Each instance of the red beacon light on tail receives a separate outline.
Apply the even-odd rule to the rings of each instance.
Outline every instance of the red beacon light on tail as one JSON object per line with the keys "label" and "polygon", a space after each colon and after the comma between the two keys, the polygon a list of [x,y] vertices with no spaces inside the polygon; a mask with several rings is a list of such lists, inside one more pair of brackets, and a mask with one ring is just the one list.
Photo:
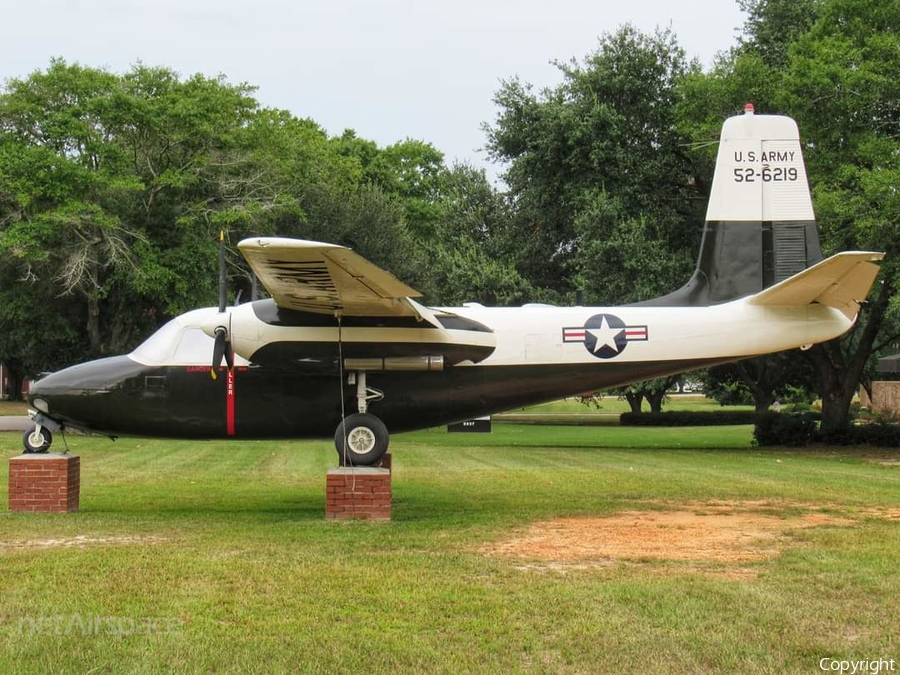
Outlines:
{"label": "red beacon light on tail", "polygon": [[746,115],[751,115],[755,113],[755,109],[753,104],[749,102],[745,104],[744,111]]}

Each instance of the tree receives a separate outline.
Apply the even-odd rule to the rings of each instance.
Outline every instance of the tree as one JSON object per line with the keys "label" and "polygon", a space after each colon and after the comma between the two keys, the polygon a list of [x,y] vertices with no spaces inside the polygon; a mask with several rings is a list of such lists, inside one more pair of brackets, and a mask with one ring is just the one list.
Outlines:
{"label": "tree", "polygon": [[464,164],[457,164],[444,174],[440,199],[441,216],[432,236],[426,244],[431,255],[431,271],[435,300],[446,305],[453,305],[475,300],[487,305],[513,305],[540,299],[541,295],[515,269],[515,259],[504,250],[503,241],[509,226],[509,208],[502,195],[488,182],[484,171]]}
{"label": "tree", "polygon": [[815,375],[811,361],[794,351],[790,351],[736,362],[710,368],[703,377],[705,395],[724,405],[753,404],[757,412],[765,412],[776,400],[790,403],[811,402],[815,397]]}
{"label": "tree", "polygon": [[[703,198],[706,188],[683,149],[687,139],[677,128],[678,82],[698,66],[689,63],[670,31],[646,35],[627,25],[616,32],[601,38],[599,48],[581,63],[557,64],[564,78],[562,83],[535,96],[530,86],[515,79],[505,82],[494,98],[501,111],[493,125],[486,127],[490,157],[509,164],[504,176],[512,198],[514,235],[508,238],[507,250],[516,256],[518,270],[535,286],[549,288],[565,296],[583,285],[590,302],[646,299],[673,289],[672,280],[688,278],[701,231]],[[634,256],[648,241],[656,244],[651,254],[655,282],[638,291],[624,282],[629,272],[619,263]]]}
{"label": "tree", "polygon": [[215,280],[211,231],[218,225],[217,215],[234,209],[225,198],[227,184],[219,179],[221,159],[231,148],[231,134],[246,122],[255,105],[246,88],[199,76],[183,81],[167,69],[138,66],[123,76],[55,60],[46,71],[9,81],[0,100],[0,242],[4,265],[20,270],[21,288],[34,307],[47,303],[48,291],[78,309],[92,357],[122,351],[159,322],[159,315],[177,313],[212,295]]}
{"label": "tree", "polygon": [[405,220],[412,234],[419,240],[430,239],[443,214],[440,205],[444,179],[447,169],[443,162],[443,154],[427,142],[409,139],[391,145],[381,149],[375,143],[358,138],[353,131],[347,130],[336,143],[342,155],[357,160],[362,170],[362,182],[376,186],[385,193],[397,199],[403,208]]}
{"label": "tree", "polygon": [[[231,85],[223,78],[181,77],[169,69],[138,66],[121,75],[55,60],[47,70],[9,81],[0,97],[0,275],[12,298],[0,308],[2,357],[32,372],[79,360],[128,350],[163,321],[186,310],[215,302],[217,232],[224,229],[232,242],[256,233],[295,236],[346,243],[415,284],[428,285],[428,269],[408,227],[414,200],[440,203],[431,173],[415,183],[419,163],[436,174],[441,155],[425,144],[407,142],[387,152],[360,140],[351,146],[373,151],[367,155],[346,152],[346,139],[331,139],[317,124],[278,110],[259,109],[247,85]],[[246,286],[244,263],[233,250],[228,257],[231,269]],[[46,327],[44,345],[54,345],[52,358],[30,337]]]}
{"label": "tree", "polygon": [[681,375],[672,375],[638,382],[627,386],[614,389],[610,392],[628,402],[632,413],[638,414],[642,412],[642,402],[646,399],[650,407],[650,412],[658,414],[662,412],[662,407],[668,396],[668,391],[680,380]]}
{"label": "tree", "polygon": [[754,11],[741,49],[733,51],[707,76],[694,75],[685,82],[681,116],[683,127],[692,126],[697,144],[711,141],[712,117],[720,120],[724,110],[736,110],[747,100],[756,100],[758,110],[790,115],[799,122],[824,252],[829,253],[850,249],[887,251],[881,274],[851,333],[841,339],[814,346],[809,353],[814,362],[823,402],[822,428],[827,431],[846,423],[851,400],[865,374],[870,357],[900,334],[892,313],[896,299],[900,212],[900,199],[895,192],[900,176],[900,118],[896,104],[900,94],[900,39],[894,29],[900,19],[900,6],[896,3],[870,3],[865,0],[833,0],[807,1],[797,5],[798,19],[786,30],[778,22],[782,9],[793,11],[784,0],[753,2]]}
{"label": "tree", "polygon": [[322,185],[305,203],[306,219],[296,227],[294,234],[306,238],[345,245],[358,251],[374,263],[388,270],[421,292],[426,292],[430,286],[428,266],[423,263],[424,257],[407,225],[403,202],[374,184],[363,184],[350,192],[334,191]]}
{"label": "tree", "polygon": [[900,38],[895,30],[900,14],[898,3],[875,4],[854,0],[831,0],[823,4],[815,25],[794,43],[785,77],[786,101],[797,114],[800,123],[815,130],[815,144],[808,153],[809,168],[820,176],[813,190],[826,247],[886,251],[881,274],[853,332],[844,339],[815,346],[811,352],[820,381],[823,399],[822,429],[833,429],[846,421],[851,401],[865,373],[867,361],[882,343],[894,342],[900,333],[896,324],[887,323],[889,309],[898,302],[896,293],[900,252],[900,199],[895,188],[900,182],[900,111],[895,104],[900,96]]}
{"label": "tree", "polygon": [[769,66],[775,68],[784,67],[788,61],[788,51],[791,44],[810,29],[816,19],[821,4],[820,0],[738,0],[739,6],[747,15],[743,30],[743,35],[739,42],[739,49],[757,55]]}
{"label": "tree", "polygon": [[12,381],[11,394],[14,401],[20,399],[23,382],[30,376],[53,369],[60,363],[71,363],[87,358],[86,342],[82,326],[71,303],[60,302],[55,296],[55,288],[44,288],[45,299],[42,303],[35,303],[35,294],[24,292],[32,282],[23,281],[21,275],[24,269],[11,265],[0,266],[0,361],[8,367]]}

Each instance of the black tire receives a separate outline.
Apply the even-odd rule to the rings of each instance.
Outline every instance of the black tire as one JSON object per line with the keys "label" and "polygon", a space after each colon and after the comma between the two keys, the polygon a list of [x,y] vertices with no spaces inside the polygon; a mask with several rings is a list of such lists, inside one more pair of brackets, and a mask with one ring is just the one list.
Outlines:
{"label": "black tire", "polygon": [[357,413],[349,416],[338,426],[335,435],[335,446],[342,466],[371,466],[377,464],[388,449],[389,435],[386,427],[382,421],[373,415],[365,413]]}
{"label": "black tire", "polygon": [[33,425],[23,433],[23,439],[24,453],[47,453],[52,443],[52,435],[49,429],[42,427],[39,433],[37,430],[37,426]]}

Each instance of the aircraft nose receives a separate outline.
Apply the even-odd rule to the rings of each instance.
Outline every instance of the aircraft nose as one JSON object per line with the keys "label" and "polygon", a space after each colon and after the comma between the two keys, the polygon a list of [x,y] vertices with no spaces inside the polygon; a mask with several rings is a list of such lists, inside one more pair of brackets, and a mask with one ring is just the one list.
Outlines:
{"label": "aircraft nose", "polygon": [[33,383],[30,390],[31,397],[88,392],[95,392],[103,389],[108,384],[105,360],[85,363],[48,374]]}
{"label": "aircraft nose", "polygon": [[108,393],[130,376],[141,369],[141,366],[127,357],[112,357],[74,366],[46,375],[32,384],[28,398],[32,407],[52,417],[69,417],[69,411],[87,398]]}

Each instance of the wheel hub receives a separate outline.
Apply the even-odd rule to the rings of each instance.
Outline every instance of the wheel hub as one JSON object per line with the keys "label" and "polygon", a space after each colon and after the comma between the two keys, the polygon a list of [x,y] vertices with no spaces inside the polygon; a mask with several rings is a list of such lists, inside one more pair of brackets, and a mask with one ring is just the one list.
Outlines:
{"label": "wheel hub", "polygon": [[347,438],[347,442],[352,451],[360,455],[364,455],[369,453],[375,448],[376,442],[376,436],[374,432],[367,427],[356,427],[350,431]]}

